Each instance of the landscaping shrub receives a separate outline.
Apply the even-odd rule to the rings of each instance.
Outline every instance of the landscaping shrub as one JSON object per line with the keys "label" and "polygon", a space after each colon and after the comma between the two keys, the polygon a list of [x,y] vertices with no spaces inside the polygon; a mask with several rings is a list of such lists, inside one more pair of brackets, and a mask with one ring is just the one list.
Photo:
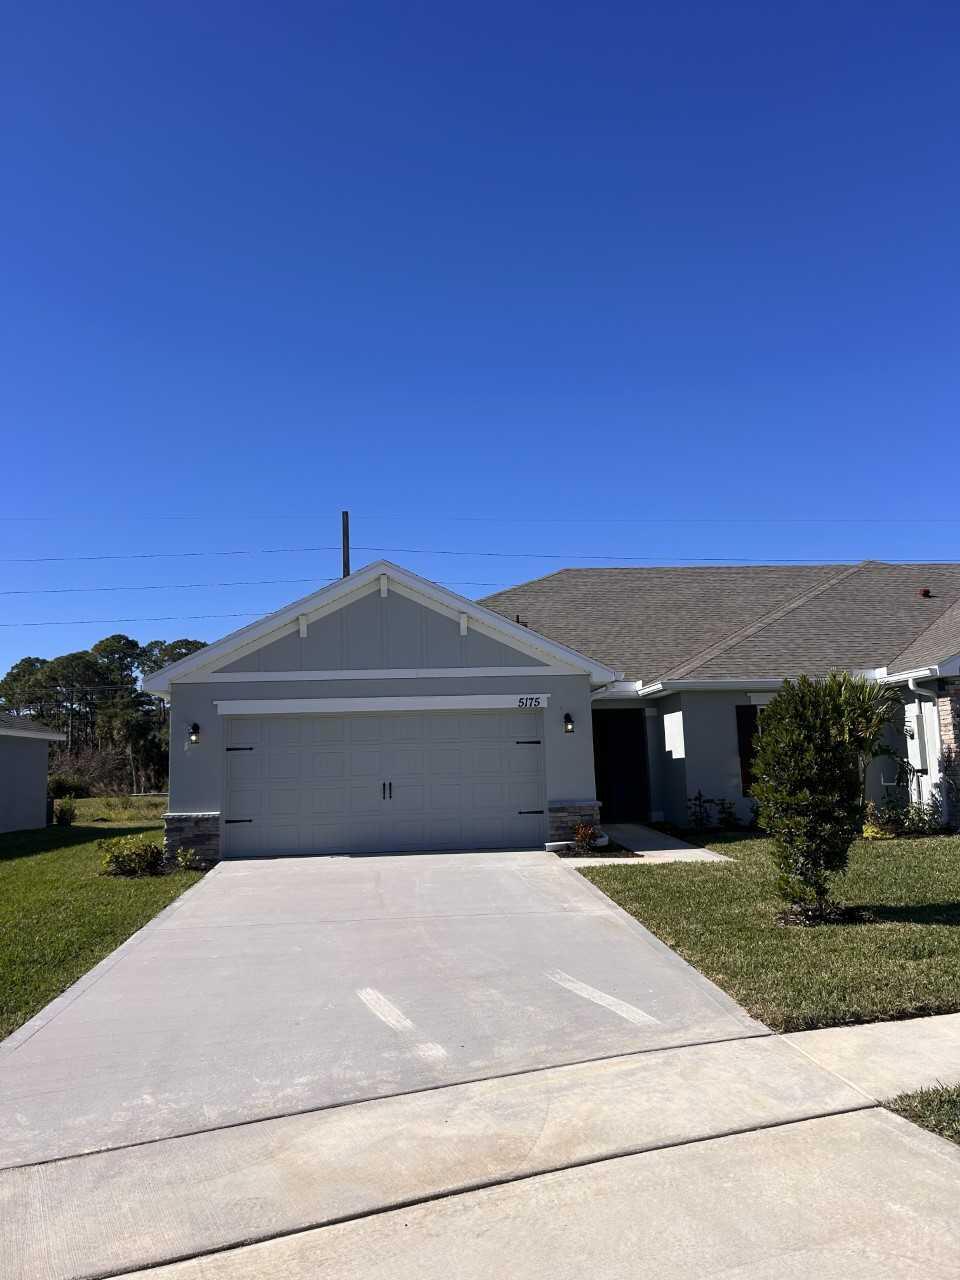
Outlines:
{"label": "landscaping shrub", "polygon": [[103,874],[132,877],[152,876],[161,874],[163,870],[164,851],[161,843],[148,836],[129,835],[102,839],[96,843],[101,854],[101,870]]}
{"label": "landscaping shrub", "polygon": [[585,854],[590,852],[593,844],[597,837],[597,830],[590,822],[579,822],[574,829],[574,843],[577,851]]}
{"label": "landscaping shrub", "polygon": [[722,798],[716,801],[717,811],[717,822],[719,827],[724,830],[737,830],[741,825],[738,818],[735,804],[728,799]]}
{"label": "landscaping shrub", "polygon": [[209,865],[196,849],[184,847],[179,847],[176,852],[175,857],[176,864],[181,870],[196,871],[205,871]]}
{"label": "landscaping shrub", "polygon": [[787,681],[765,710],[755,764],[755,795],[758,801],[760,822],[773,838],[780,896],[803,912],[811,912],[821,920],[827,913],[832,881],[846,871],[850,846],[863,827],[861,772],[862,739],[849,732],[844,678],[833,674],[823,679],[812,680],[802,675],[796,682]]}
{"label": "landscaping shrub", "polygon": [[869,801],[866,807],[863,835],[867,838],[877,839],[908,836],[931,835],[940,834],[944,830],[943,807],[936,797],[926,804],[912,800],[904,793],[888,795],[879,805]]}
{"label": "landscaping shrub", "polygon": [[77,816],[77,807],[72,796],[65,796],[54,801],[53,810],[53,816],[54,824],[60,826],[72,826]]}
{"label": "landscaping shrub", "polygon": [[89,789],[86,782],[75,769],[65,768],[51,773],[48,782],[48,792],[51,798],[55,800],[66,798],[86,798],[89,794]]}
{"label": "landscaping shrub", "polygon": [[713,799],[708,798],[703,795],[702,790],[698,790],[695,796],[688,798],[688,812],[691,826],[698,831],[702,832],[713,826],[713,816],[712,811],[716,803]]}

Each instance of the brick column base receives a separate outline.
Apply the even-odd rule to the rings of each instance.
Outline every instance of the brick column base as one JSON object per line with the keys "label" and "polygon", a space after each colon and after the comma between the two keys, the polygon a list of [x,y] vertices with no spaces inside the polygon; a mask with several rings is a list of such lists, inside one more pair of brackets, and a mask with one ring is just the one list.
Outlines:
{"label": "brick column base", "polygon": [[220,860],[220,814],[216,812],[200,813],[167,813],[163,815],[164,827],[164,845],[165,861],[172,865],[178,849],[182,848],[192,850],[197,861],[207,867],[212,866]]}
{"label": "brick column base", "polygon": [[586,801],[553,801],[548,804],[548,842],[555,843],[573,840],[576,826],[580,823],[587,822],[595,826],[599,824],[600,812],[600,803],[594,799]]}
{"label": "brick column base", "polygon": [[944,820],[954,829],[960,828],[960,680],[942,681],[938,695],[937,704],[941,741],[941,757],[940,762],[944,808]]}

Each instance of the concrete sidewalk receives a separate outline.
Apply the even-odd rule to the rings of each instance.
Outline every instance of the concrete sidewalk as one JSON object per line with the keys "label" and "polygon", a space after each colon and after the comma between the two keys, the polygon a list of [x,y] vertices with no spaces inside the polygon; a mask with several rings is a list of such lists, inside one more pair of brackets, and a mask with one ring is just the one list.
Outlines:
{"label": "concrete sidewalk", "polygon": [[417,1280],[545,1280],[705,1280],[918,1280],[956,1280],[960,1255],[960,1150],[884,1111],[869,1110],[665,1149],[565,1170],[135,1274],[143,1280]]}
{"label": "concrete sidewalk", "polygon": [[925,1087],[960,1084],[960,1013],[939,1016],[810,1031],[785,1035],[782,1039],[803,1052],[814,1061],[875,1098],[882,1100]]}
{"label": "concrete sidewalk", "polygon": [[[731,862],[727,856],[689,843],[642,824],[630,823],[604,824],[603,828],[611,838],[624,848],[636,854],[643,854],[640,865],[679,862]],[[589,865],[598,859],[586,858],[582,865]],[[641,860],[623,859],[630,862]]]}
{"label": "concrete sidewalk", "polygon": [[381,1212],[386,1209],[634,1154],[871,1107],[871,1101],[773,1036],[639,1054],[276,1119],[49,1163],[0,1171],[0,1220],[18,1227],[0,1238],[0,1272],[6,1280],[74,1280],[78,1277],[116,1273]]}

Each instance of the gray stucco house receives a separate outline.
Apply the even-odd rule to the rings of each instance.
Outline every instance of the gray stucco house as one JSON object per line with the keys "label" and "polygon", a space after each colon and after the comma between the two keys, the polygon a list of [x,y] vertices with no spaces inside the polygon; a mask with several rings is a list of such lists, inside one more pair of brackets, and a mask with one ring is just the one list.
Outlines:
{"label": "gray stucco house", "polygon": [[[910,763],[918,797],[952,799],[960,734],[960,565],[836,565],[564,570],[474,603],[389,562],[381,560],[146,678],[143,688],[171,702],[169,847],[193,846],[215,856],[541,846],[570,838],[576,821],[666,820],[686,824],[691,795],[728,799],[749,817],[750,761],[759,710],[786,677],[844,668],[902,686],[906,710],[894,743]],[[878,765],[870,784],[877,795],[895,780]]]}
{"label": "gray stucco house", "polygon": [[65,735],[47,728],[35,720],[0,712],[0,832],[46,827],[49,742],[65,740]]}

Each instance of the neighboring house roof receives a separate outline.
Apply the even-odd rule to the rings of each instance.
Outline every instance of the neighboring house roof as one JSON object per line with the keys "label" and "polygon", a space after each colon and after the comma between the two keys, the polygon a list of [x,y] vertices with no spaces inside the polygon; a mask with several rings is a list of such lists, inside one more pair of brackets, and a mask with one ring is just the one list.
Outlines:
{"label": "neighboring house roof", "polygon": [[399,590],[426,606],[465,621],[542,662],[560,664],[589,675],[594,684],[605,684],[622,674],[553,638],[545,637],[505,619],[500,613],[459,595],[383,559],[366,566],[348,576],[318,590],[144,678],[143,690],[156,694],[168,693],[172,682],[187,679],[198,680],[243,653],[250,652],[314,620],[318,616],[352,604],[364,591],[375,591],[380,584]]}
{"label": "neighboring house roof", "polygon": [[960,564],[889,564],[869,561],[857,564],[588,569],[564,570],[483,599],[484,604],[623,671],[629,679],[648,683],[663,679],[772,679],[844,669],[888,668],[891,672],[930,664],[960,652]]}
{"label": "neighboring house roof", "polygon": [[17,716],[4,712],[0,712],[0,735],[7,736],[38,738],[59,741],[65,740],[66,735],[58,731],[51,729],[32,717],[24,716]]}

